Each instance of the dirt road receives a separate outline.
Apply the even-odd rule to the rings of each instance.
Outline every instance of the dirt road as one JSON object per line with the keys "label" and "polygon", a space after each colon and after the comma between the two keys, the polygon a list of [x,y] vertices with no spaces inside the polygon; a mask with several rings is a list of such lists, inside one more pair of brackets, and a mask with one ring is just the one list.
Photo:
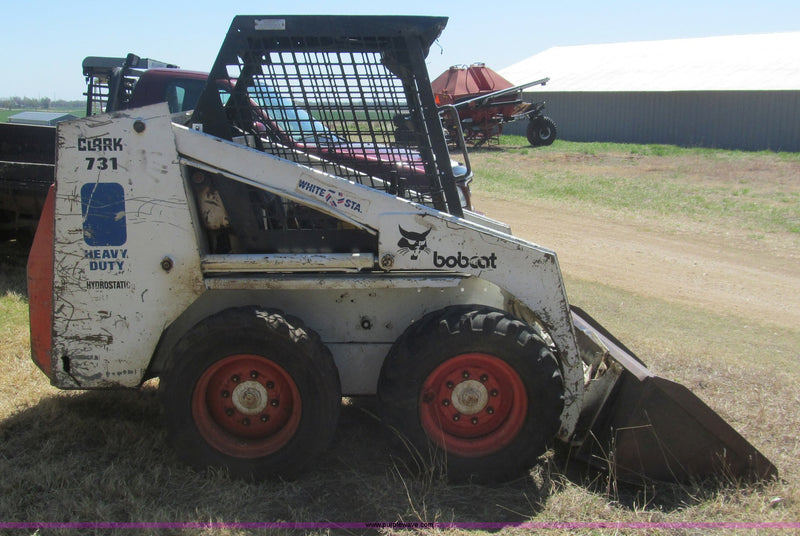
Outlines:
{"label": "dirt road", "polygon": [[740,230],[713,230],[669,224],[661,225],[646,221],[612,219],[542,202],[525,202],[512,207],[507,201],[478,197],[476,203],[485,214],[510,224],[514,234],[556,251],[563,273],[580,279],[603,283],[642,295],[695,306],[708,310],[731,314],[793,329],[800,327],[800,239],[795,236],[774,236],[755,238]]}

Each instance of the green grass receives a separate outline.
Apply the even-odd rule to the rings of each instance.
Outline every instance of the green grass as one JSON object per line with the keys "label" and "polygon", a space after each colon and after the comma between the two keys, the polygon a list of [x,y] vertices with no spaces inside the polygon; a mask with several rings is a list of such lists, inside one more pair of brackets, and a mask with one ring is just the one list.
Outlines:
{"label": "green grass", "polygon": [[[552,146],[534,149],[526,146],[517,146],[516,142],[524,143],[524,138],[503,137],[500,145],[511,147],[501,152],[489,150],[477,152],[471,157],[476,176],[474,186],[476,191],[504,197],[527,199],[542,199],[593,206],[647,216],[667,217],[699,222],[710,221],[733,222],[753,231],[800,233],[800,185],[797,181],[800,153],[743,152],[708,149],[688,149],[671,146],[598,143],[584,144],[557,140]],[[778,170],[765,179],[764,167]],[[509,155],[514,155],[514,164],[509,166]],[[720,180],[720,169],[729,175]]]}
{"label": "green grass", "polygon": [[31,111],[42,112],[71,114],[77,117],[83,117],[85,114],[85,108],[71,108],[67,109],[57,108],[52,108],[47,110],[39,109],[0,109],[0,123],[8,121],[8,118],[19,113]]}
{"label": "green grass", "polygon": [[0,322],[0,338],[8,341],[20,325],[24,325],[27,321],[28,315],[28,303],[26,297],[18,292],[9,290],[2,296],[0,296],[0,318],[3,318]]}
{"label": "green grass", "polygon": [[549,152],[561,152],[578,154],[627,153],[633,155],[670,157],[679,156],[705,156],[715,158],[732,158],[756,155],[767,156],[776,156],[787,161],[800,162],[800,152],[752,151],[731,150],[697,147],[681,147],[673,145],[655,144],[636,144],[605,142],[574,142],[563,140],[556,140],[551,146],[531,148],[525,136],[502,135],[498,144],[511,153],[524,151]]}

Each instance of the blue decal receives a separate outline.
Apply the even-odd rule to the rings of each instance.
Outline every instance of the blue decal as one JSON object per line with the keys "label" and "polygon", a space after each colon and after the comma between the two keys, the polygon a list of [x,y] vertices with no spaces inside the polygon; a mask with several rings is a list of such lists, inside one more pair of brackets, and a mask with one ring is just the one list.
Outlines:
{"label": "blue decal", "polygon": [[84,242],[91,246],[119,246],[125,244],[127,237],[124,192],[122,185],[115,183],[85,183],[81,189],[81,205],[82,209]]}

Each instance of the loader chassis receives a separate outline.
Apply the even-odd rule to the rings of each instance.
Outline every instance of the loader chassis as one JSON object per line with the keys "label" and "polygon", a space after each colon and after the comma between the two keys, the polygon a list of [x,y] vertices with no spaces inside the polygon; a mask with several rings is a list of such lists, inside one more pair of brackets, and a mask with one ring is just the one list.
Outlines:
{"label": "loader chassis", "polygon": [[[193,116],[171,115],[166,103],[59,124],[55,190],[51,190],[29,262],[33,359],[57,387],[68,389],[134,387],[157,375],[171,440],[190,464],[223,466],[238,476],[292,475],[314,459],[331,441],[342,395],[377,395],[386,423],[423,453],[429,446],[444,452],[451,477],[496,480],[513,476],[532,464],[556,437],[583,448],[588,459],[599,460],[591,442],[596,426],[611,427],[629,410],[613,402],[635,400],[663,385],[627,350],[584,313],[569,305],[555,252],[511,235],[504,225],[467,210],[458,189],[470,177],[456,176],[424,66],[426,51],[443,27],[446,19],[423,17],[235,17]],[[691,468],[705,469],[735,444],[742,474],[771,475],[775,469],[731,429],[741,442],[706,446]],[[616,459],[635,474],[637,435],[619,450],[634,457]],[[651,429],[633,416],[625,422],[636,429]]]}
{"label": "loader chassis", "polygon": [[[111,118],[95,117],[59,126],[59,169],[71,170],[57,183],[55,199],[56,228],[54,258],[52,380],[60,388],[135,387],[147,377],[159,373],[185,332],[202,319],[226,309],[264,303],[297,316],[313,327],[333,354],[345,394],[375,394],[382,360],[407,327],[427,313],[455,304],[480,304],[538,319],[556,345],[561,345],[567,407],[561,420],[565,435],[577,417],[583,373],[570,328],[568,308],[554,253],[509,236],[388,194],[171,123],[165,106],[152,106]],[[225,175],[272,193],[378,237],[376,250],[345,253],[210,253],[199,202],[193,202],[192,181],[199,171]],[[125,148],[115,153],[116,165],[98,171],[78,143],[98,128]],[[361,213],[338,202],[335,207],[305,183],[359,202]],[[537,273],[534,280],[519,278],[520,273]]]}

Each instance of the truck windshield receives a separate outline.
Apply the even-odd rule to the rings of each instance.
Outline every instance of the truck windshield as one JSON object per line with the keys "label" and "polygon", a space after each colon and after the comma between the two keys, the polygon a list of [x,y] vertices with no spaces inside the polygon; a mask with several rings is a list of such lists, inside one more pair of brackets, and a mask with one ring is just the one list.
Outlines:
{"label": "truck windshield", "polygon": [[341,143],[342,141],[321,122],[315,118],[303,108],[298,108],[294,102],[277,94],[273,89],[262,86],[248,88],[248,94],[266,114],[276,128],[296,142],[301,142],[322,144],[329,143]]}

